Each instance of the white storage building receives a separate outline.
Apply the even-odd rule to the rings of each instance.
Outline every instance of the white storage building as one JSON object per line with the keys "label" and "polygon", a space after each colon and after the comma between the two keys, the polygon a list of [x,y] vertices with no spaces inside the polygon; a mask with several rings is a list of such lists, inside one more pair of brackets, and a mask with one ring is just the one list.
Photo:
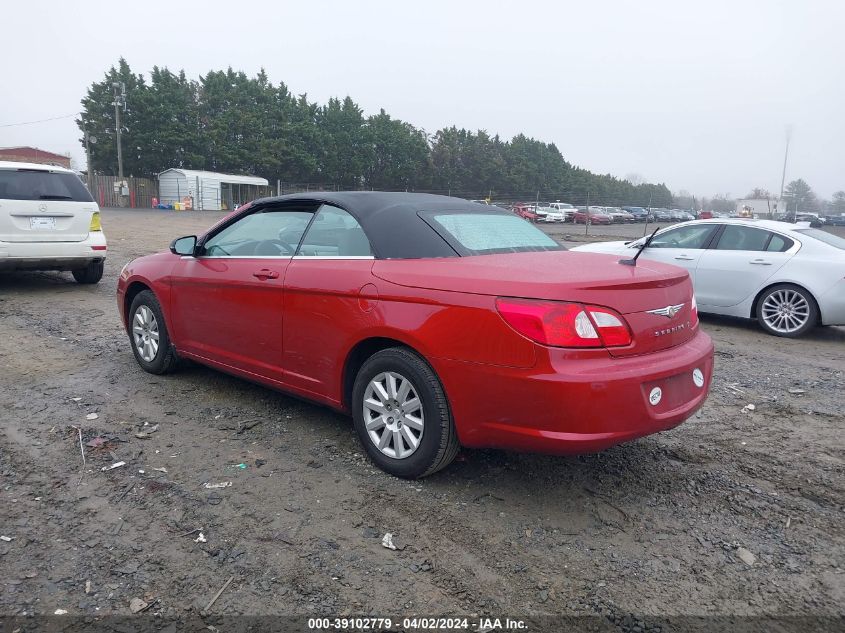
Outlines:
{"label": "white storage building", "polygon": [[236,205],[240,205],[255,199],[272,194],[267,179],[258,177],[226,174],[177,168],[170,168],[158,174],[160,203],[165,204],[183,203],[189,197],[192,209],[203,210],[231,210]]}

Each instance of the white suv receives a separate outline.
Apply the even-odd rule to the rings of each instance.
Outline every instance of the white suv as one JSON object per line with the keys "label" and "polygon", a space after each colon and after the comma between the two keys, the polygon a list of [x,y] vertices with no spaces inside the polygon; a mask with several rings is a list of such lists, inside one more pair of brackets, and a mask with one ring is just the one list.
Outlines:
{"label": "white suv", "polygon": [[0,271],[17,270],[70,270],[77,282],[91,284],[99,282],[103,274],[107,245],[101,226],[99,208],[81,180],[73,171],[56,166],[0,161]]}

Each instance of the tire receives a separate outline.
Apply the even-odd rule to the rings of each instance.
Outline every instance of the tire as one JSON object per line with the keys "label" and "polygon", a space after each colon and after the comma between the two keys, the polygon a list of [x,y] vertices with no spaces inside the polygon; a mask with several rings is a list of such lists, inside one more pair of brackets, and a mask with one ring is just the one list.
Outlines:
{"label": "tire", "polygon": [[791,338],[800,337],[818,324],[819,320],[819,309],[814,299],[810,293],[801,287],[790,284],[777,284],[766,290],[759,298],[756,305],[756,315],[758,322],[767,333],[777,336]]}
{"label": "tire", "polygon": [[[131,304],[128,317],[130,345],[137,362],[147,372],[158,375],[172,372],[178,364],[178,358],[174,349],[170,342],[166,324],[159,302],[153,292],[148,289],[137,294]],[[156,335],[157,346],[151,344]],[[145,345],[145,340],[150,341],[149,345]]]}
{"label": "tire", "polygon": [[71,271],[74,278],[79,284],[97,284],[101,279],[104,272],[104,260],[94,261],[84,268]]}
{"label": "tire", "polygon": [[[366,361],[357,374],[353,388],[351,404],[355,430],[370,458],[384,471],[398,477],[410,479],[425,477],[445,467],[453,461],[460,447],[445,392],[437,376],[425,360],[407,348],[395,347],[377,352]],[[386,402],[389,408],[391,395],[396,395],[392,402],[401,405],[388,411],[384,405],[377,411],[366,407],[365,400],[379,404]],[[388,441],[381,450],[376,442],[380,436],[388,435]],[[395,378],[395,393],[391,394],[389,375]],[[406,454],[397,456],[396,444],[398,436],[400,444],[400,451]],[[417,438],[416,448],[408,441],[408,437]],[[379,396],[376,384],[382,385],[383,395]],[[390,414],[398,409],[400,414],[394,419]],[[402,393],[405,380],[410,390]],[[414,404],[414,395],[420,404]],[[366,428],[369,420],[372,429]]]}

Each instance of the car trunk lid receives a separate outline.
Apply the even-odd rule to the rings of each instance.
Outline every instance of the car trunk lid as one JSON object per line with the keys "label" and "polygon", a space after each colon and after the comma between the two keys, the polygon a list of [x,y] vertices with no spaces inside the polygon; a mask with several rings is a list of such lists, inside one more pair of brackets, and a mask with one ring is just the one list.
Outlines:
{"label": "car trunk lid", "polygon": [[633,341],[628,347],[607,348],[614,356],[627,356],[647,353],[669,348],[687,341],[694,335],[698,323],[691,313],[692,287],[687,270],[655,262],[639,260],[636,266],[619,265],[620,256],[566,251],[547,251],[422,260],[377,260],[372,271],[378,277],[395,284],[436,290],[486,295],[575,302],[612,308],[623,316],[631,329]]}

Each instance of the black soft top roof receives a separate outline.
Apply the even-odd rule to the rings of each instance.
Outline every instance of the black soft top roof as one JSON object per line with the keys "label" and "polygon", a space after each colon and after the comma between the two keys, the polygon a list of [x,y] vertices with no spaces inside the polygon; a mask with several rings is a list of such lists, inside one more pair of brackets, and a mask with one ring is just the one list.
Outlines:
{"label": "black soft top roof", "polygon": [[256,200],[254,204],[264,206],[287,202],[312,201],[334,205],[347,211],[358,220],[370,240],[377,257],[387,258],[453,257],[460,254],[420,216],[420,212],[457,212],[464,213],[509,214],[505,210],[498,207],[472,202],[459,198],[429,194],[398,192],[350,191],[346,192],[313,192],[293,194]]}

